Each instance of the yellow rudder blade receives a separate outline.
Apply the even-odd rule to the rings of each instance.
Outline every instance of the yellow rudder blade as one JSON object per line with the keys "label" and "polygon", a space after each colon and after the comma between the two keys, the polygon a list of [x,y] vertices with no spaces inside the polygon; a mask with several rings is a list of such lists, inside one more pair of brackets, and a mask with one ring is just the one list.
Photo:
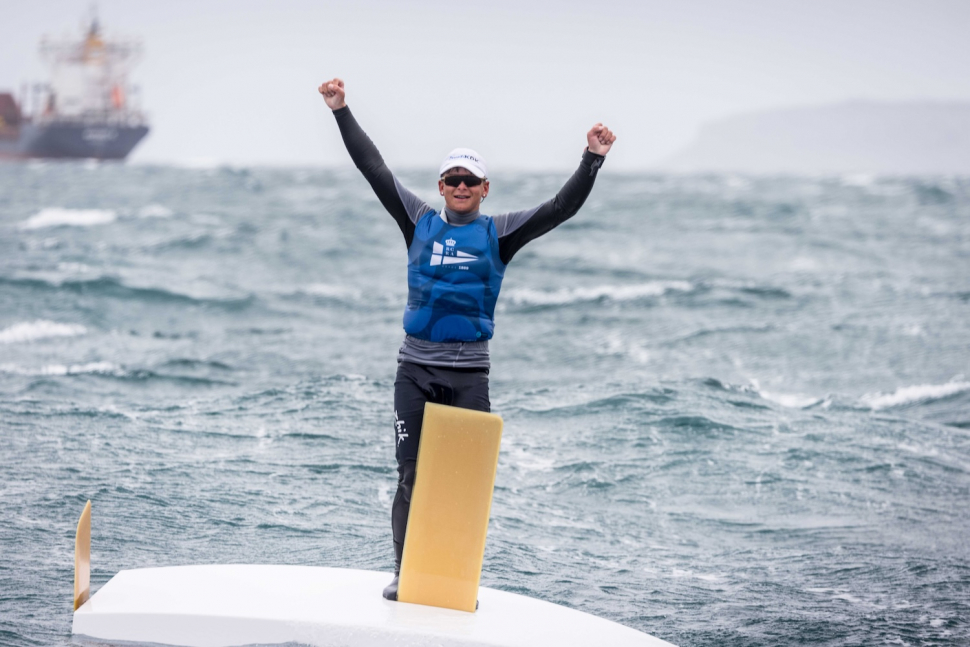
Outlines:
{"label": "yellow rudder blade", "polygon": [[425,409],[398,590],[398,601],[422,604],[475,612],[503,424],[500,417],[493,414],[428,403]]}
{"label": "yellow rudder blade", "polygon": [[83,510],[77,526],[75,545],[74,599],[74,610],[76,610],[86,602],[90,596],[90,554],[91,532],[91,503],[89,499]]}

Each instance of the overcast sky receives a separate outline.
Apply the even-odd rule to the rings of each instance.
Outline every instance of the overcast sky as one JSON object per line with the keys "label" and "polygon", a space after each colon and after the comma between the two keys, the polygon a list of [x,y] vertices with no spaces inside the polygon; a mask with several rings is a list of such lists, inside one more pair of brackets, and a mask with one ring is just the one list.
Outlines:
{"label": "overcast sky", "polygon": [[[571,169],[585,144],[585,131],[598,120],[612,127],[619,138],[608,164],[626,170],[646,168],[688,143],[702,123],[746,111],[849,100],[970,100],[970,2],[964,1],[662,1],[474,1],[470,2],[301,0],[102,0],[96,4],[107,36],[139,37],[145,55],[131,76],[140,87],[153,130],[130,159],[141,162],[348,165],[334,122],[315,89],[322,80],[339,75],[347,84],[349,105],[393,168],[435,166],[453,146],[470,146],[484,155],[492,170],[524,168]],[[37,48],[41,36],[76,35],[92,4],[85,0],[2,0],[0,88],[19,91],[22,82],[47,79]]]}

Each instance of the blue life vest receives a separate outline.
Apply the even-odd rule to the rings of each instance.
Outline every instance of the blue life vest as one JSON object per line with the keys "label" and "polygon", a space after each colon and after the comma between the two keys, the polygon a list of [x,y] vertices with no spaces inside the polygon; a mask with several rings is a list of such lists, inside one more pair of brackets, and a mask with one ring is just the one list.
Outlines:
{"label": "blue life vest", "polygon": [[498,237],[493,220],[487,216],[481,216],[467,225],[457,226],[448,223],[433,209],[419,218],[408,253],[408,300],[404,315],[404,329],[410,335],[430,342],[469,342],[491,339],[494,329],[494,312],[506,266],[500,259]]}

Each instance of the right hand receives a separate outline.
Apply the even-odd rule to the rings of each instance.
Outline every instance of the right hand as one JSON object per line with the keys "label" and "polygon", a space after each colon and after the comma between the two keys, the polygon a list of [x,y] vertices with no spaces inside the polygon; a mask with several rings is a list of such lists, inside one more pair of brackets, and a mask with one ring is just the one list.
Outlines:
{"label": "right hand", "polygon": [[596,123],[587,134],[588,150],[593,153],[606,156],[617,137],[606,127],[601,123]]}
{"label": "right hand", "polygon": [[335,111],[346,106],[345,97],[344,83],[340,78],[336,78],[325,82],[319,86],[318,90],[329,108]]}

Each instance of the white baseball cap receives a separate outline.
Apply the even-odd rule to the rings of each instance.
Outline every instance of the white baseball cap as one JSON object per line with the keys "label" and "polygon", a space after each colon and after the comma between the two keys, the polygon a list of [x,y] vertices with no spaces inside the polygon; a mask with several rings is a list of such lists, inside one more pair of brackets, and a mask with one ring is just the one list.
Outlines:
{"label": "white baseball cap", "polygon": [[447,170],[458,167],[464,168],[468,170],[477,177],[485,179],[487,176],[487,168],[484,159],[474,150],[467,148],[457,148],[450,152],[443,162],[440,168],[439,175],[443,175]]}

